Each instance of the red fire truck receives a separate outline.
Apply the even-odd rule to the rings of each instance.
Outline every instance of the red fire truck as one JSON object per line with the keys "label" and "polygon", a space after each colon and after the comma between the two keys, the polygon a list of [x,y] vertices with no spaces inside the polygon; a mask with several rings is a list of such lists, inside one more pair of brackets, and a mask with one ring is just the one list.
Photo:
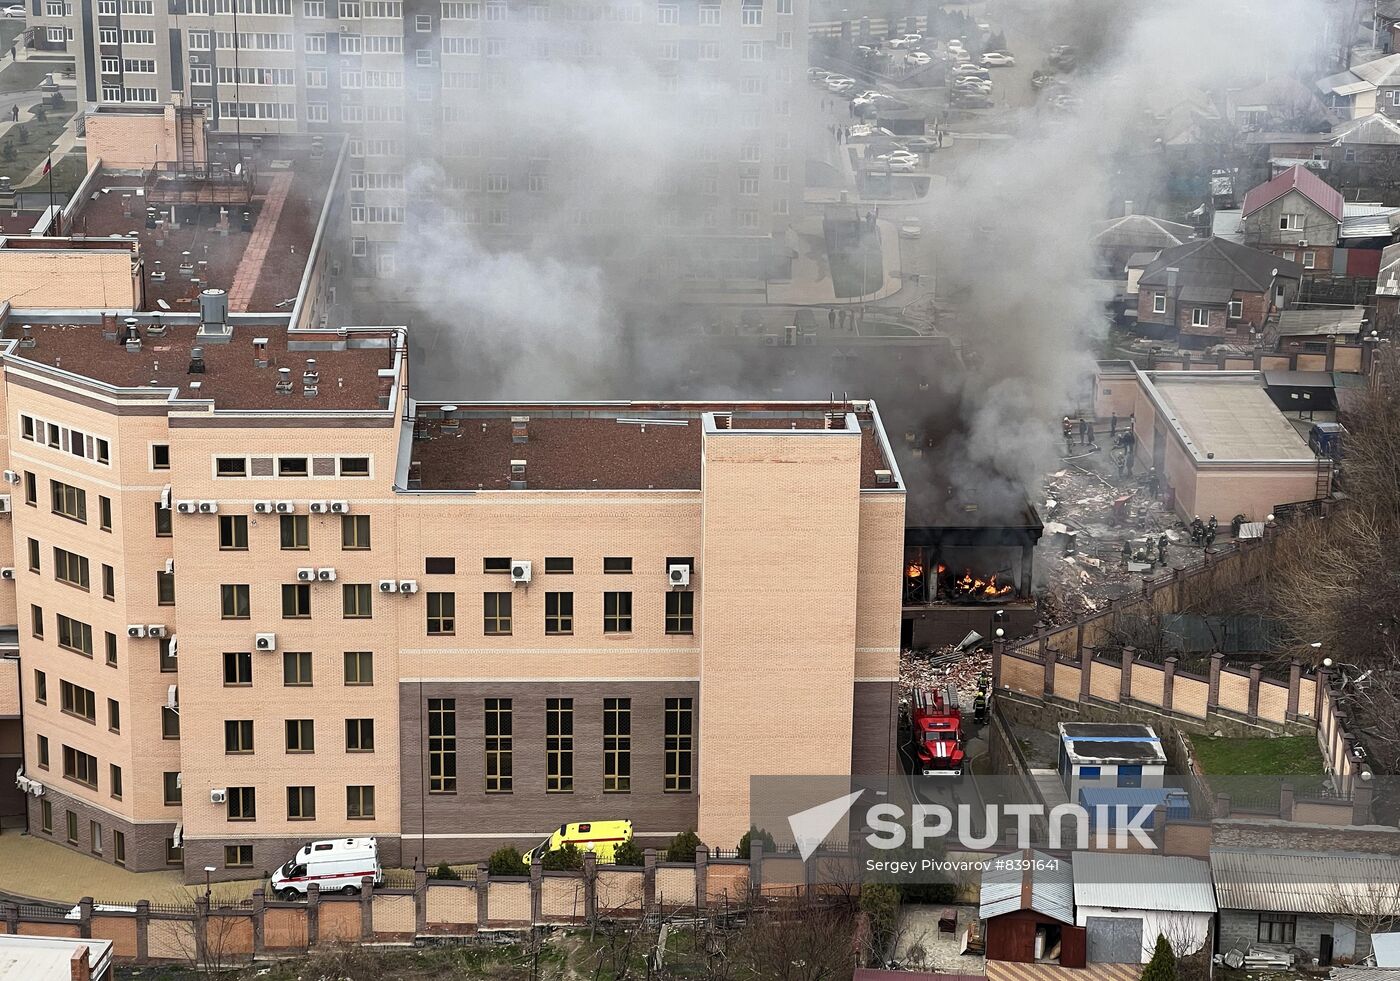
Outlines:
{"label": "red fire truck", "polygon": [[914,693],[911,716],[917,772],[924,776],[946,776],[961,777],[963,770],[965,753],[962,747],[961,713],[956,690],[949,687],[941,690],[919,690]]}

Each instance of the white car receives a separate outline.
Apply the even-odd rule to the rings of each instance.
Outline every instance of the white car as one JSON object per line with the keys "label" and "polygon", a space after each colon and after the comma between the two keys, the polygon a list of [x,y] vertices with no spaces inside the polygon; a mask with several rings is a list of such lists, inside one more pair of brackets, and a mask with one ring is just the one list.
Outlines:
{"label": "white car", "polygon": [[825,84],[830,91],[837,92],[847,92],[851,91],[855,88],[856,84],[854,80],[844,76],[834,75],[826,79]]}
{"label": "white car", "polygon": [[899,237],[909,239],[916,239],[920,237],[921,233],[921,222],[919,218],[915,217],[909,217],[904,220],[899,227]]}
{"label": "white car", "polygon": [[906,61],[910,64],[921,67],[931,64],[933,58],[928,54],[921,51],[911,51],[906,54]]}
{"label": "white car", "polygon": [[911,167],[917,165],[919,159],[917,154],[914,154],[907,151],[895,150],[876,156],[875,160],[882,164],[891,163],[906,164]]}
{"label": "white car", "polygon": [[917,47],[923,40],[922,35],[916,34],[906,34],[899,37],[891,39],[887,42],[889,47],[895,49]]}
{"label": "white car", "polygon": [[4,7],[0,14],[8,18],[24,18],[26,14],[25,6],[18,4]]}
{"label": "white car", "polygon": [[836,73],[818,68],[809,68],[807,71],[808,80],[819,84],[823,84]]}
{"label": "white car", "polygon": [[980,59],[980,65],[984,67],[1002,67],[1013,66],[1015,62],[1014,56],[1001,52],[989,52],[982,55]]}
{"label": "white car", "polygon": [[992,76],[988,69],[965,62],[957,65],[952,72],[955,77],[971,76],[986,80],[990,80]]}
{"label": "white car", "polygon": [[992,82],[974,78],[958,79],[954,84],[954,89],[958,91],[974,92],[980,94],[989,94],[993,89]]}
{"label": "white car", "polygon": [[947,50],[952,54],[962,57],[966,57],[966,50],[961,41],[955,40],[947,43]]}

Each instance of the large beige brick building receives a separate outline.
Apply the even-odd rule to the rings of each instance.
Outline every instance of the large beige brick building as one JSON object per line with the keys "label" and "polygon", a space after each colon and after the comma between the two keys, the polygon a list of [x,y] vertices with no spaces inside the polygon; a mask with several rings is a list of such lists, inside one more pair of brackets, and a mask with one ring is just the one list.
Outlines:
{"label": "large beige brick building", "polygon": [[137,870],[183,865],[196,879],[207,864],[230,878],[272,869],[311,838],[375,834],[389,863],[480,858],[504,841],[531,845],[563,821],[630,817],[643,839],[695,828],[711,844],[730,848],[748,826],[749,776],[770,773],[885,773],[893,768],[905,492],[874,403],[422,405],[409,398],[406,333],[385,327],[306,330],[170,314],[156,331],[143,316],[134,340],[116,320],[53,315],[3,324],[0,401],[11,535],[0,537],[0,624],[16,624],[19,658],[0,671],[0,754],[22,734],[25,800],[32,833]]}

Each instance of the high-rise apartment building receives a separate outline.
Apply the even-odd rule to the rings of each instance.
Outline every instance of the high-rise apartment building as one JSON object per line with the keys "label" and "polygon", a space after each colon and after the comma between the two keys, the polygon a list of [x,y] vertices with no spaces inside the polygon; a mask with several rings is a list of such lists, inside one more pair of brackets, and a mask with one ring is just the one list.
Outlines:
{"label": "high-rise apartment building", "polygon": [[[0,452],[9,496],[0,621],[18,631],[19,662],[0,673],[0,705],[20,708],[29,827],[35,835],[138,869],[217,867],[220,876],[249,876],[283,863],[306,839],[374,834],[388,863],[480,858],[501,842],[531,845],[564,821],[629,817],[644,841],[695,828],[708,843],[729,847],[748,827],[749,776],[768,773],[890,773],[893,762],[905,492],[874,403],[425,405],[409,398],[406,332],[392,328],[289,329],[262,316],[228,317],[214,296],[201,314],[142,315],[138,322],[33,311],[0,329]],[[15,722],[0,721],[0,744],[15,739]]]}
{"label": "high-rise apartment building", "polygon": [[547,251],[640,257],[654,275],[708,279],[761,278],[783,262],[780,236],[801,200],[803,166],[794,131],[807,57],[805,0],[702,0],[589,3],[496,0],[54,0],[33,21],[76,56],[79,98],[88,106],[155,106],[174,101],[206,109],[212,129],[227,134],[343,133],[349,138],[352,271],[362,294],[393,303],[416,282],[401,270],[449,240],[470,240],[486,250],[546,245]]}

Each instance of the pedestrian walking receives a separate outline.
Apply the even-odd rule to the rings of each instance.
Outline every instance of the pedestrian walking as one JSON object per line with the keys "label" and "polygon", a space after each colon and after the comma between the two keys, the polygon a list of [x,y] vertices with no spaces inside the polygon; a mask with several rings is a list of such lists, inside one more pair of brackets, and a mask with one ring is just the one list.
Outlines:
{"label": "pedestrian walking", "polygon": [[1073,432],[1072,427],[1067,426],[1064,431],[1064,436],[1066,447],[1066,454],[1069,455],[1073,453]]}
{"label": "pedestrian walking", "polygon": [[1110,434],[1111,438],[1116,437],[1117,431],[1118,418],[1115,411],[1111,414],[1110,421]]}
{"label": "pedestrian walking", "polygon": [[833,309],[828,309],[828,318],[829,328],[834,330],[836,323],[836,311]]}
{"label": "pedestrian walking", "polygon": [[1081,417],[1079,421],[1079,429],[1081,445],[1088,445],[1089,441],[1091,425],[1087,417]]}

